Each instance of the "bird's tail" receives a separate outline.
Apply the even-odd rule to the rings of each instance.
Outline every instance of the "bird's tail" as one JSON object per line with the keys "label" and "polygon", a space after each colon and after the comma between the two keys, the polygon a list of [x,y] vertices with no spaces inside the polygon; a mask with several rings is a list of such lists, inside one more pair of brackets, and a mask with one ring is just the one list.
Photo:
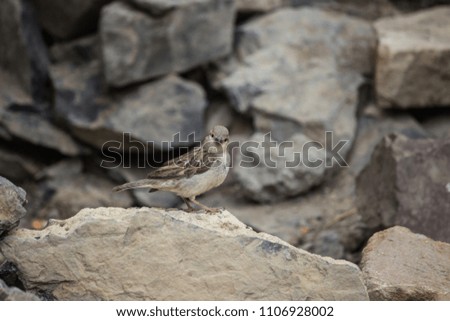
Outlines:
{"label": "bird's tail", "polygon": [[152,180],[148,179],[142,179],[137,181],[136,181],[117,186],[113,188],[113,192],[119,192],[130,189],[141,188],[153,188],[152,183],[154,183]]}

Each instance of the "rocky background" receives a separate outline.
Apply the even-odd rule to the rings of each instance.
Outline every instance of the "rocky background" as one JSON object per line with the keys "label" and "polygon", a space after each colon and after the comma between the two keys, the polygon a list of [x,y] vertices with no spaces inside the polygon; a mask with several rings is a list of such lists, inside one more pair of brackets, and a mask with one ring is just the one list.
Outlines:
{"label": "rocky background", "polygon": [[[450,65],[450,0],[379,0],[363,2],[355,0],[115,0],[1,0],[0,7],[0,300],[58,299],[157,300],[209,299],[244,300],[366,300],[450,300]],[[158,209],[180,207],[180,200],[170,194],[141,191],[113,194],[110,189],[117,184],[145,177],[147,170],[137,168],[144,162],[141,142],[152,141],[147,159],[163,160],[187,144],[162,145],[180,131],[182,139],[195,132],[197,140],[216,123],[229,127],[234,141],[261,140],[268,131],[279,142],[291,140],[297,152],[307,140],[324,141],[325,131],[333,131],[335,141],[349,140],[343,151],[349,167],[234,167],[224,185],[199,198],[205,205],[227,208],[218,215]],[[104,142],[122,139],[123,132],[132,133],[120,152],[124,166],[106,169],[99,165],[109,156],[101,152]],[[274,155],[280,162],[289,158],[293,150],[282,156]],[[233,163],[238,164],[242,156],[234,152]],[[314,157],[325,159],[328,155],[319,151]]]}

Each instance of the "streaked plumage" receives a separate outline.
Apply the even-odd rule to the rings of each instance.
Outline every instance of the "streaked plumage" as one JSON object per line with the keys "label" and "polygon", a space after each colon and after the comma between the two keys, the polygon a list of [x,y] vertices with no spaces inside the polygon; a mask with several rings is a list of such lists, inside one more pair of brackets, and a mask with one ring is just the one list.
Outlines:
{"label": "streaked plumage", "polygon": [[115,192],[136,188],[149,188],[151,192],[159,190],[173,192],[182,198],[186,203],[189,209],[192,209],[190,202],[194,203],[199,206],[208,211],[215,211],[196,201],[195,197],[223,183],[228,173],[230,162],[230,156],[227,150],[229,135],[228,130],[222,126],[215,126],[207,136],[203,140],[200,146],[194,148],[185,154],[169,161],[149,173],[146,179],[121,185],[114,188]]}

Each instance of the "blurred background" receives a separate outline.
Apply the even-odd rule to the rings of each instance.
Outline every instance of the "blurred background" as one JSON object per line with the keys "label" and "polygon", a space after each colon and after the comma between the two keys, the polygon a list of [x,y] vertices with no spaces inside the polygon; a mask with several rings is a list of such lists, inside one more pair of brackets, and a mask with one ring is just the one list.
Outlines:
{"label": "blurred background", "polygon": [[[111,206],[123,207],[142,206],[177,207],[182,204],[175,195],[159,192],[150,194],[144,190],[112,194],[113,185],[145,177],[148,169],[138,167],[145,159],[162,160],[177,154],[177,148],[192,143],[174,143],[171,149],[161,142],[170,141],[178,131],[183,139],[193,132],[198,140],[215,124],[227,125],[235,142],[262,141],[264,133],[270,132],[277,142],[294,141],[294,151],[300,151],[305,142],[313,140],[325,144],[325,131],[332,131],[335,144],[341,139],[349,142],[340,150],[349,166],[309,168],[305,166],[269,168],[262,164],[250,169],[235,166],[223,186],[202,196],[199,200],[210,206],[224,207],[253,229],[275,235],[295,246],[320,254],[359,262],[361,248],[374,232],[395,225],[402,225],[437,240],[450,242],[450,1],[350,0],[122,0],[1,0],[0,8],[0,174],[27,191],[27,215],[20,225],[41,230],[50,219],[65,219],[88,207]],[[124,165],[106,169],[99,165],[109,154],[101,149],[105,141],[122,141],[123,133],[131,133],[131,138],[119,150]],[[288,151],[285,156],[271,155],[281,163],[291,156]],[[324,160],[330,156],[322,151],[314,155]],[[241,156],[234,152],[233,163],[238,164]],[[153,142],[144,152],[141,142]]]}

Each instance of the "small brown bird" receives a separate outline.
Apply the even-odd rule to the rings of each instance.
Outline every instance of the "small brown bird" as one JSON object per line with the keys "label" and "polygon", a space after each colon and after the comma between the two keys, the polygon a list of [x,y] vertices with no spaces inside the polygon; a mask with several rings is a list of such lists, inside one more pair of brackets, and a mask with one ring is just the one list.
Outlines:
{"label": "small brown bird", "polygon": [[222,184],[228,174],[230,163],[230,155],[227,149],[229,141],[229,130],[223,126],[215,126],[206,137],[202,140],[201,145],[178,157],[168,161],[158,168],[149,173],[147,178],[115,187],[113,191],[117,192],[137,188],[150,188],[150,192],[157,191],[167,191],[172,192],[181,197],[186,204],[189,210],[194,210],[190,203],[194,203],[203,209],[209,212],[214,212],[218,210],[206,206],[195,200],[195,197]]}

